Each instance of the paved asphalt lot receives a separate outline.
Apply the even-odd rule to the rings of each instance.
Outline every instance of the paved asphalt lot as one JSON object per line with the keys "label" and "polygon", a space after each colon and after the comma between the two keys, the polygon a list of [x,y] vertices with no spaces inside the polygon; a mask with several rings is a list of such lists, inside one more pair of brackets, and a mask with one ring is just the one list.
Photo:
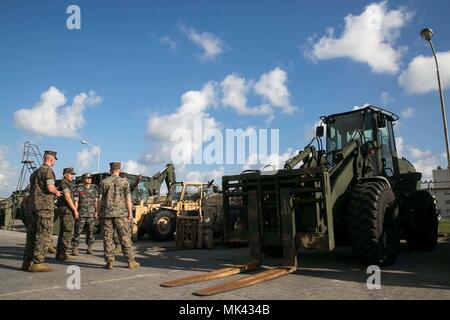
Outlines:
{"label": "paved asphalt lot", "polygon": [[[397,264],[383,270],[381,274],[381,290],[368,290],[366,283],[368,276],[366,269],[355,262],[348,248],[340,248],[333,252],[304,251],[300,253],[300,270],[293,274],[258,285],[205,298],[194,296],[192,292],[210,285],[221,283],[225,279],[204,283],[194,284],[176,288],[163,288],[158,285],[166,280],[207,271],[229,264],[246,262],[247,248],[234,249],[217,246],[211,250],[175,250],[173,242],[160,243],[144,240],[135,243],[137,259],[143,266],[136,270],[126,269],[126,260],[119,253],[114,270],[110,271],[103,268],[102,241],[96,240],[94,255],[85,255],[85,246],[80,246],[80,254],[73,263],[62,263],[49,256],[47,262],[56,269],[53,273],[34,274],[20,270],[25,237],[24,229],[19,227],[17,231],[0,230],[0,299],[192,299],[384,299],[450,299],[450,238],[441,238],[437,250],[426,253],[417,253],[409,252],[403,243]],[[66,283],[70,274],[66,273],[68,266],[77,264],[81,271],[81,289],[68,290]],[[264,262],[268,265],[276,265],[277,260],[268,259]],[[228,279],[237,279],[245,275],[235,275]]]}

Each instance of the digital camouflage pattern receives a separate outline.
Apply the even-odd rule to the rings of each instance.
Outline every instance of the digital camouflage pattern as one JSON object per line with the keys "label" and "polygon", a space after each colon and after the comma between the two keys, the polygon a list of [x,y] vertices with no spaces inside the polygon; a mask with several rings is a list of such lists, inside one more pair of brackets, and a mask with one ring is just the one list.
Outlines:
{"label": "digital camouflage pattern", "polygon": [[77,186],[74,193],[74,201],[78,203],[78,210],[80,217],[94,217],[96,212],[96,205],[98,198],[98,189],[96,185],[92,184],[88,188],[83,184]]}
{"label": "digital camouflage pattern", "polygon": [[49,165],[44,164],[39,168],[31,175],[30,180],[30,198],[32,205],[31,209],[34,211],[44,210],[54,212],[54,195],[47,191],[47,185],[51,184],[54,185],[55,183],[55,175],[53,170]]}
{"label": "digital camouflage pattern", "polygon": [[49,246],[52,242],[53,219],[53,215],[50,215],[50,213],[40,214],[34,211],[33,211],[28,218],[27,231],[26,242],[23,259],[25,261],[31,261],[35,263],[43,263]]}
{"label": "digital camouflage pattern", "polygon": [[60,190],[63,194],[58,201],[58,212],[60,220],[60,227],[57,245],[57,253],[63,253],[67,252],[70,248],[73,236],[74,227],[74,223],[75,223],[72,210],[69,207],[64,197],[64,193],[69,193],[72,200],[74,199],[74,188],[73,184],[64,178],[61,182],[60,186]]}
{"label": "digital camouflage pattern", "polygon": [[101,216],[105,218],[110,217],[118,217],[122,218],[128,214],[127,209],[127,196],[131,196],[131,192],[130,185],[127,179],[117,176],[113,175],[108,177],[101,181],[99,195],[100,199],[101,211]]}
{"label": "digital camouflage pattern", "polygon": [[[131,245],[133,245],[132,236],[132,234],[133,220],[131,219],[126,221],[128,221],[128,234]],[[120,241],[118,235],[117,230],[114,230],[113,240],[116,245],[119,245],[120,243]]]}
{"label": "digital camouflage pattern", "polygon": [[25,262],[33,261],[35,263],[43,263],[49,246],[52,242],[52,236],[54,213],[54,195],[47,191],[47,185],[51,184],[55,185],[55,175],[53,169],[49,166],[44,164],[30,175],[30,194],[26,208],[29,214],[27,220],[27,233],[24,254],[23,258]]}
{"label": "digital camouflage pattern", "polygon": [[124,217],[107,217],[102,219],[104,241],[104,245],[105,261],[114,261],[114,251],[115,247],[113,239],[114,230],[117,230],[118,237],[120,242],[123,254],[130,260],[134,260],[134,251],[129,238],[128,233],[128,219]]}
{"label": "digital camouflage pattern", "polygon": [[114,261],[114,243],[113,239],[114,235],[114,230],[117,230],[118,237],[121,245],[123,254],[130,260],[134,258],[133,248],[128,237],[128,219],[125,217],[128,215],[127,204],[127,197],[131,195],[130,185],[127,179],[114,175],[106,178],[100,183],[100,190],[99,194],[100,198],[102,227],[104,240],[104,244],[105,262]]}
{"label": "digital camouflage pattern", "polygon": [[79,184],[74,193],[74,201],[78,203],[78,210],[80,218],[75,225],[74,236],[72,242],[72,246],[79,246],[80,236],[86,225],[86,243],[88,246],[92,245],[95,241],[94,235],[95,221],[94,217],[96,213],[96,205],[98,198],[98,189],[96,185],[90,183],[89,187],[83,184]]}
{"label": "digital camouflage pattern", "polygon": [[62,213],[62,212],[67,213],[72,213],[72,211],[67,203],[66,199],[65,201],[64,193],[69,193],[71,198],[73,202],[74,200],[75,187],[74,183],[69,181],[65,178],[61,181],[59,188],[59,190],[63,195],[59,198],[58,199],[57,203],[58,211]]}
{"label": "digital camouflage pattern", "polygon": [[73,235],[75,222],[72,214],[70,213],[60,213],[59,217],[60,219],[60,227],[57,245],[57,253],[63,253],[69,251]]}
{"label": "digital camouflage pattern", "polygon": [[94,236],[95,222],[95,218],[93,217],[82,217],[80,216],[79,220],[75,223],[74,236],[72,242],[73,247],[78,247],[80,242],[80,236],[85,226],[86,226],[86,244],[89,246],[94,244],[95,240]]}

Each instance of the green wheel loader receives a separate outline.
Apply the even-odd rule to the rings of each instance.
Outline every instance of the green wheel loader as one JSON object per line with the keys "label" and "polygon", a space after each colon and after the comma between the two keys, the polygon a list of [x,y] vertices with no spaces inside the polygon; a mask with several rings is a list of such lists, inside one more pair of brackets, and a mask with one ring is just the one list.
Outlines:
{"label": "green wheel loader", "polygon": [[[275,171],[247,171],[235,176],[224,176],[222,180],[225,235],[225,243],[248,241],[249,245],[250,261],[242,265],[218,270],[206,274],[170,281],[161,285],[169,287],[209,280],[260,268],[263,254],[282,257],[282,266],[234,281],[203,289],[194,293],[198,295],[210,295],[240,288],[283,276],[296,270],[298,248],[303,247],[331,251],[337,246],[350,246],[356,259],[366,265],[386,266],[394,263],[398,254],[400,238],[404,237],[409,248],[416,250],[431,250],[436,247],[438,220],[433,198],[428,192],[419,190],[421,176],[407,160],[398,156],[393,128],[398,116],[388,111],[373,106],[369,106],[362,109],[321,117],[323,125],[317,128],[315,138],[297,155],[286,162],[284,169]],[[321,143],[326,128],[325,146]]]}

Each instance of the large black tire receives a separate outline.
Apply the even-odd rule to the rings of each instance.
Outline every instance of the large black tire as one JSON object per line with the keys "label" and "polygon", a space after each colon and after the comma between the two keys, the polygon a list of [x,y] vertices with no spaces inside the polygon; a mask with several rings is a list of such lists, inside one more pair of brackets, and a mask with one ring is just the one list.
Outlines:
{"label": "large black tire", "polygon": [[436,248],[438,241],[438,214],[433,197],[427,191],[419,190],[414,193],[411,197],[411,207],[412,209],[409,213],[408,222],[403,229],[404,234],[409,250],[430,251]]}
{"label": "large black tire", "polygon": [[333,218],[333,225],[335,244],[337,246],[348,246],[350,241],[348,234],[348,209],[349,205],[350,193],[346,192],[339,196],[336,201],[333,210],[334,215]]}
{"label": "large black tire", "polygon": [[137,238],[140,239],[144,237],[147,232],[148,231],[144,228],[140,227],[139,229],[138,227],[137,234]]}
{"label": "large black tire", "polygon": [[166,210],[160,210],[162,211],[157,211],[149,217],[147,231],[149,235],[153,240],[160,241],[166,241],[173,240],[176,227],[176,217],[174,213],[170,211]]}
{"label": "large black tire", "polygon": [[371,265],[386,266],[395,263],[399,247],[399,229],[397,224],[398,208],[395,195],[390,187],[385,182],[359,182],[353,189],[350,195],[348,224],[350,241],[353,253],[359,261],[367,265]]}

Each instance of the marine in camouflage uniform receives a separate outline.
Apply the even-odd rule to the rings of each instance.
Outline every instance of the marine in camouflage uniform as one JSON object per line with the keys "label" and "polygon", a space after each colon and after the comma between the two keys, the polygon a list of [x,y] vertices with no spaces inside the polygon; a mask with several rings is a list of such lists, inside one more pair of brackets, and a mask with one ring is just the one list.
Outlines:
{"label": "marine in camouflage uniform", "polygon": [[73,233],[75,220],[78,220],[78,211],[73,203],[74,197],[74,188],[73,177],[75,174],[73,168],[65,168],[63,171],[64,179],[61,181],[60,188],[63,195],[58,202],[58,213],[60,221],[60,227],[57,246],[56,260],[70,260],[68,254],[73,236]]}
{"label": "marine in camouflage uniform", "polygon": [[54,196],[60,197],[61,193],[55,188],[55,175],[52,167],[57,159],[57,153],[53,151],[45,151],[44,156],[44,164],[33,173],[30,178],[30,206],[31,212],[28,218],[26,242],[23,258],[22,270],[34,272],[46,272],[53,271],[52,268],[44,264],[45,257],[49,246],[52,240],[52,235],[54,212]]}
{"label": "marine in camouflage uniform", "polygon": [[111,176],[101,181],[99,189],[100,208],[104,241],[104,251],[106,264],[105,267],[112,270],[114,258],[114,248],[113,237],[114,229],[116,229],[118,234],[123,253],[128,259],[128,268],[136,268],[140,265],[135,261],[133,248],[128,237],[128,220],[131,219],[132,209],[130,186],[127,179],[119,177],[121,164],[120,162],[112,162],[110,165]]}
{"label": "marine in camouflage uniform", "polygon": [[92,177],[89,173],[82,175],[82,184],[77,187],[74,195],[75,205],[79,214],[79,220],[76,222],[74,236],[72,242],[73,249],[72,254],[74,255],[78,255],[78,249],[80,236],[85,226],[87,227],[86,235],[87,253],[92,255],[92,246],[95,240],[94,237],[95,220],[97,216],[98,189],[96,185],[92,184],[91,185]]}
{"label": "marine in camouflage uniform", "polygon": [[[28,220],[32,213],[32,205],[31,198],[30,193],[29,195],[30,190],[30,186],[29,184],[25,190],[29,193],[24,197],[22,204],[24,208],[24,216],[23,218],[26,225],[28,225]],[[54,254],[57,252],[53,246],[53,240],[51,236],[49,239],[50,240],[47,253]],[[35,170],[32,175],[36,172]]]}
{"label": "marine in camouflage uniform", "polygon": [[[115,246],[115,253],[120,253],[120,241],[117,232],[115,228],[113,238]],[[133,245],[132,237],[133,227],[133,219],[130,219],[128,224],[128,234],[130,241],[131,245]],[[132,186],[131,184],[130,186],[130,190],[132,195],[137,187],[140,181],[139,177]],[[120,172],[119,176],[128,180],[128,174],[125,172]]]}

